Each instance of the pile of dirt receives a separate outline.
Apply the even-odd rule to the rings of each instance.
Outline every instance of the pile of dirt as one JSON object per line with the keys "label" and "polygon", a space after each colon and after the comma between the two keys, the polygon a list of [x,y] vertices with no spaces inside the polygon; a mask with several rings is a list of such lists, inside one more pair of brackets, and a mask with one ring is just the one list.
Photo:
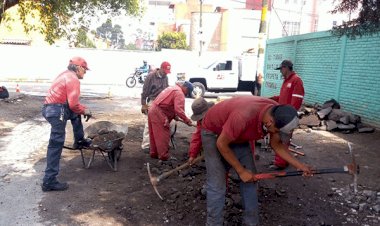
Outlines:
{"label": "pile of dirt", "polygon": [[12,93],[11,91],[9,98],[4,99],[0,99],[0,108],[1,112],[0,117],[0,136],[5,135],[13,129],[18,124],[27,120],[33,119],[36,115],[41,114],[41,110],[43,103],[44,97],[27,95],[20,93]]}

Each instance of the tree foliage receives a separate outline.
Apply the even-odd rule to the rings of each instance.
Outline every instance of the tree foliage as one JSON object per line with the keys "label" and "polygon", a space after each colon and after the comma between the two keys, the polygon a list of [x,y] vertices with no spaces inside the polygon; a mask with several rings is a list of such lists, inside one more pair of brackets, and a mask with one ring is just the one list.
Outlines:
{"label": "tree foliage", "polygon": [[185,33],[181,32],[164,32],[163,34],[158,37],[158,48],[160,49],[164,48],[171,49],[186,49],[188,48],[186,44],[186,37]]}
{"label": "tree foliage", "polygon": [[95,44],[88,38],[87,33],[87,29],[83,28],[81,28],[80,30],[79,28],[74,44],[75,47],[84,48],[96,48]]}
{"label": "tree foliage", "polygon": [[[32,30],[36,30],[45,35],[45,40],[50,43],[54,43],[58,38],[69,36],[73,33],[77,33],[80,28],[84,27],[88,28],[92,19],[100,14],[106,15],[110,18],[115,16],[122,15],[138,16],[141,15],[142,11],[139,0],[55,0],[2,0],[0,2],[0,23],[5,20],[14,19],[19,19],[23,23],[25,31],[28,32]],[[26,20],[26,16],[31,14],[34,16],[39,17],[43,27],[37,27]],[[6,12],[7,10],[17,5],[20,18],[11,18]]]}
{"label": "tree foliage", "polygon": [[340,13],[347,13],[351,14],[353,12],[358,11],[358,15],[357,18],[351,19],[349,21],[343,22],[343,24],[333,28],[332,33],[339,36],[347,35],[348,37],[353,39],[358,36],[368,35],[372,35],[380,31],[380,0],[340,0],[338,5],[331,11],[333,14]]}
{"label": "tree foliage", "polygon": [[96,35],[101,38],[105,41],[110,43],[112,47],[120,49],[120,48],[124,48],[125,44],[125,40],[123,36],[122,26],[118,25],[112,25],[112,21],[109,19],[99,27],[96,30]]}

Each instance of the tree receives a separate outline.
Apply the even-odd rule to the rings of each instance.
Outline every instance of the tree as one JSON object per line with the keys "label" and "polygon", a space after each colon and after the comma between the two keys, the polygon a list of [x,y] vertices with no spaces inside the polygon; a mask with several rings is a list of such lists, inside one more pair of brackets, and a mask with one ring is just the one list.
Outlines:
{"label": "tree", "polygon": [[96,30],[96,35],[101,38],[105,41],[109,42],[114,48],[124,48],[125,43],[125,39],[123,37],[123,32],[120,25],[112,25],[112,21],[109,19],[99,27]]}
{"label": "tree", "polygon": [[87,33],[87,29],[83,28],[80,28],[78,32],[76,37],[76,41],[74,42],[74,46],[77,47],[92,48],[96,48],[95,44],[88,38]]}
{"label": "tree", "polygon": [[186,49],[188,48],[186,44],[186,37],[185,33],[181,32],[164,32],[163,34],[158,37],[158,47],[159,49],[163,48],[174,49]]}
{"label": "tree", "polygon": [[331,11],[333,14],[340,13],[349,13],[351,16],[351,13],[359,9],[358,17],[345,22],[341,25],[337,26],[332,29],[332,33],[340,37],[346,34],[349,38],[353,39],[358,36],[368,35],[372,35],[380,31],[380,0],[340,0],[340,3]]}
{"label": "tree", "polygon": [[[39,30],[39,32],[45,35],[45,40],[51,44],[61,37],[69,36],[77,32],[80,28],[84,27],[88,28],[92,19],[100,14],[104,14],[110,17],[125,14],[123,15],[138,16],[142,14],[142,10],[139,0],[80,0],[76,1],[72,0],[57,1],[53,0],[0,0],[0,23],[12,19],[6,12],[9,9],[17,5],[20,18],[15,18],[22,21],[26,33],[32,30]],[[42,24],[42,28],[38,28],[31,24],[26,21],[26,16],[31,14],[36,17],[39,17]]]}

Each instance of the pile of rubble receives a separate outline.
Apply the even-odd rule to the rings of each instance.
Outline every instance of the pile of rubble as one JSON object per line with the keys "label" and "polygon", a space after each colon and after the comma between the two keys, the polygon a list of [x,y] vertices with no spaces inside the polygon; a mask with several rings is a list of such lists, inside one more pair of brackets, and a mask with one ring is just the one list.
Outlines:
{"label": "pile of rubble", "polygon": [[[345,204],[341,203],[341,205],[348,207],[348,211],[343,214],[346,218],[347,223],[352,223],[359,224],[364,226],[375,225],[379,225],[380,221],[380,191],[370,190],[364,186],[359,185],[359,191],[356,193],[353,192],[352,185],[348,186],[340,189],[332,187],[332,191],[344,200]],[[329,194],[329,196],[334,196],[333,194]]]}
{"label": "pile of rubble", "polygon": [[315,130],[336,131],[340,131],[344,133],[351,133],[357,131],[360,133],[371,133],[375,131],[375,128],[364,125],[361,121],[361,117],[352,113],[344,111],[340,109],[340,104],[336,100],[332,99],[327,101],[322,105],[317,104],[313,106],[309,106],[305,105],[300,112],[301,117],[300,122],[300,128],[311,128]]}

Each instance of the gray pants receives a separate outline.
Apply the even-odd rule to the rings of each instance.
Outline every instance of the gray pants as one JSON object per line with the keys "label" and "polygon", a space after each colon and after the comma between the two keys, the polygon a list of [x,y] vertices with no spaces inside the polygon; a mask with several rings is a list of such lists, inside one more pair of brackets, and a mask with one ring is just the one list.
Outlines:
{"label": "gray pants", "polygon": [[[225,202],[226,186],[226,173],[231,167],[224,159],[216,147],[217,135],[202,129],[201,134],[205,157],[207,173],[206,178],[207,208],[207,226],[222,226],[224,220],[223,211]],[[257,225],[259,220],[258,217],[258,208],[257,183],[248,183],[240,182],[240,191],[244,211],[243,214],[243,221],[244,225]],[[248,142],[240,144],[234,144],[230,145],[236,157],[245,168],[251,170],[252,172],[256,172],[256,168],[254,162],[250,146]]]}

